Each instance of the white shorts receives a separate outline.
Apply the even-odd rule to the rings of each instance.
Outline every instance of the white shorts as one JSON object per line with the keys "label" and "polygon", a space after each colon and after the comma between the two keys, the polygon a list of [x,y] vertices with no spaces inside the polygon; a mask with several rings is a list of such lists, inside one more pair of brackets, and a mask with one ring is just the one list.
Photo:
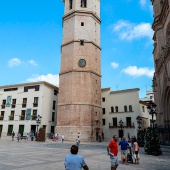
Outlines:
{"label": "white shorts", "polygon": [[119,161],[117,156],[111,155],[110,154],[111,167],[116,167],[114,166],[119,165]]}

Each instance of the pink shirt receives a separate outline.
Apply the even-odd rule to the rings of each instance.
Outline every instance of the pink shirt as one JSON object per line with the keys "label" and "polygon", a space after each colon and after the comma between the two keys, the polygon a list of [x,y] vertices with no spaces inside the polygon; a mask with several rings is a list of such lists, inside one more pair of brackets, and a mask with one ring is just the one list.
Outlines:
{"label": "pink shirt", "polygon": [[135,142],[134,141],[133,146],[134,151],[138,151],[138,144],[139,143]]}

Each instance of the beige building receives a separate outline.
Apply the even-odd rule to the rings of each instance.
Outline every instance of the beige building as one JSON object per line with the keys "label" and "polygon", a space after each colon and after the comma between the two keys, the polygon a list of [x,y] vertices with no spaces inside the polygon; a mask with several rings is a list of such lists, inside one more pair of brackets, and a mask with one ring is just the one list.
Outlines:
{"label": "beige building", "polygon": [[159,129],[161,141],[166,144],[170,143],[170,0],[151,0],[153,6],[154,14],[154,21],[152,27],[154,31],[155,32],[153,37],[154,43],[154,47],[153,51],[155,68],[155,72],[153,80],[153,86],[155,101],[157,105],[156,112],[157,110],[157,121]]}
{"label": "beige building", "polygon": [[65,7],[63,19],[63,37],[61,49],[62,56],[61,57],[60,80],[59,86],[60,88],[59,92],[58,105],[58,116],[56,130],[59,134],[64,134],[66,139],[74,141],[79,135],[82,141],[95,141],[102,129],[101,99],[101,82],[100,59],[100,53],[101,49],[100,44],[100,0],[63,0]]}
{"label": "beige building", "polygon": [[12,85],[0,86],[0,100],[1,104],[0,109],[0,128],[1,136],[4,136],[11,135],[12,131],[16,133],[20,132],[22,135],[26,135],[28,133],[33,130],[35,133],[37,130],[37,126],[36,119],[39,114],[42,118],[40,123],[38,127],[42,127],[46,128],[46,134],[49,134],[51,131],[54,132],[56,124],[57,110],[57,103],[58,87],[43,81],[39,82],[31,83],[18,84]]}
{"label": "beige building", "polygon": [[[150,126],[150,116],[147,110],[147,105],[145,102],[139,101],[139,90],[138,88],[125,90],[113,91],[112,92],[110,88],[106,88],[102,89],[102,98],[103,124],[103,131],[105,140],[109,140],[111,139],[113,135],[118,135],[120,139],[123,136],[127,137],[126,138],[134,136],[137,136],[137,132],[139,125],[136,119],[139,115],[142,119],[141,123],[141,129],[144,129]],[[121,128],[121,126],[120,121],[124,122],[123,123]]]}

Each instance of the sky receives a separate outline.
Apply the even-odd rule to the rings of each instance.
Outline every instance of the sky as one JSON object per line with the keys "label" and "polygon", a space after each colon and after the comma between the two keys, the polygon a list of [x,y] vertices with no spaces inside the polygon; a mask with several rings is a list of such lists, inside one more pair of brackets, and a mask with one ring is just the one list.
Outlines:
{"label": "sky", "polygon": [[[0,86],[30,82],[42,81],[46,81],[59,86],[59,77],[61,57],[62,29],[62,17],[64,13],[64,3],[60,0],[1,0],[0,3]],[[152,90],[152,82],[154,70],[153,57],[152,50],[153,52],[153,31],[151,27],[153,20],[153,12],[151,2],[147,0],[101,0],[101,15],[100,17],[102,21],[101,26],[101,68],[102,82],[101,87],[104,88],[110,87],[112,91],[136,88],[140,88],[140,98],[145,97],[146,90]]]}

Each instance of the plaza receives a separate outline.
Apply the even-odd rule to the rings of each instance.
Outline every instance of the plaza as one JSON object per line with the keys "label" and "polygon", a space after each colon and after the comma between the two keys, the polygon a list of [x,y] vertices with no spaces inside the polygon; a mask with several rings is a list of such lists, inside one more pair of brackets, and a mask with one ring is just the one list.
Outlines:
{"label": "plaza", "polygon": [[[22,140],[18,143],[16,139],[12,142],[11,137],[5,137],[0,139],[0,152],[1,150],[0,159],[0,170],[48,170],[46,169],[53,170],[64,170],[64,160],[66,155],[69,154],[70,147],[73,143],[65,141],[64,143],[58,142],[54,142],[48,139],[44,142],[28,141]],[[110,161],[109,157],[106,153],[106,147],[108,142],[95,142],[91,143],[81,143],[79,148],[79,154],[84,156],[85,161],[89,167],[90,170],[110,170]],[[125,170],[123,169],[130,170],[168,170],[170,166],[170,161],[169,163],[170,155],[170,147],[162,147],[163,155],[159,156],[147,155],[144,153],[143,148],[141,148],[140,155],[140,164],[138,165],[133,164],[123,165],[120,163],[118,170]],[[119,160],[120,158],[120,151],[119,153]]]}

